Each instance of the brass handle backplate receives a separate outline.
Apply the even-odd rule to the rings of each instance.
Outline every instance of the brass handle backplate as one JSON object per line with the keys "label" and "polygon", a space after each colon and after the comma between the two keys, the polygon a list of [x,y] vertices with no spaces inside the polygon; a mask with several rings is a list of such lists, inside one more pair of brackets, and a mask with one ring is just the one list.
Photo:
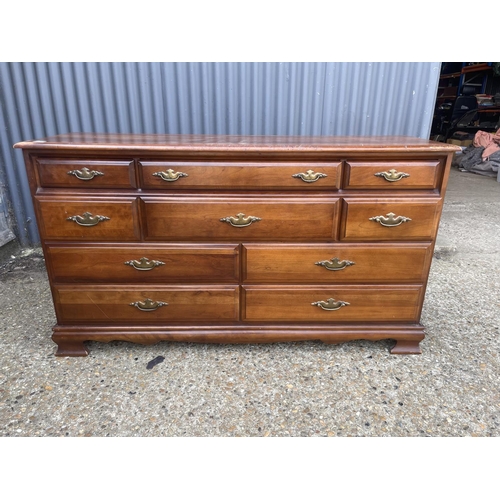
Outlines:
{"label": "brass handle backplate", "polygon": [[145,257],[143,257],[138,260],[133,260],[127,261],[123,264],[132,266],[135,269],[141,271],[148,271],[153,269],[158,266],[165,265],[165,263],[161,261],[154,260],[150,260]]}
{"label": "brass handle backplate", "polygon": [[302,181],[310,183],[315,182],[321,178],[327,177],[327,175],[323,173],[316,173],[312,170],[309,170],[304,173],[293,174],[292,177],[296,178],[300,178]]}
{"label": "brass handle backplate", "polygon": [[78,215],[69,217],[67,219],[69,222],[70,220],[75,222],[79,225],[87,227],[97,225],[100,221],[110,220],[110,218],[105,216],[97,215],[93,216],[90,212],[86,212],[82,215]]}
{"label": "brass handle backplate", "polygon": [[156,172],[151,175],[159,177],[163,180],[168,182],[172,182],[176,181],[180,178],[183,177],[187,177],[188,175],[187,173],[179,172],[174,172],[174,170],[170,169],[169,169],[165,171]]}
{"label": "brass handle backplate", "polygon": [[375,216],[368,219],[379,223],[383,226],[388,227],[400,226],[399,225],[405,222],[411,221],[413,219],[403,216],[396,216],[391,212],[383,216]]}
{"label": "brass handle backplate", "polygon": [[333,311],[338,310],[343,307],[349,305],[350,305],[350,303],[343,301],[337,301],[332,298],[330,298],[326,301],[319,301],[311,303],[311,305],[317,306],[327,311]]}
{"label": "brass handle backplate", "polygon": [[316,262],[315,265],[323,266],[327,269],[332,271],[336,271],[344,269],[349,266],[351,266],[355,264],[354,262],[347,260],[340,261],[338,258],[332,258],[332,259],[328,261],[328,260]]}
{"label": "brass handle backplate", "polygon": [[221,218],[220,221],[228,223],[234,227],[246,227],[250,225],[255,222],[262,220],[261,218],[253,216],[246,216],[242,213],[238,213],[236,217],[233,216]]}
{"label": "brass handle backplate", "polygon": [[395,182],[400,180],[404,178],[410,177],[410,174],[402,172],[397,172],[397,170],[395,169],[391,169],[387,172],[379,172],[374,174],[375,176],[384,178],[386,180],[390,182]]}
{"label": "brass handle backplate", "polygon": [[167,306],[169,304],[168,303],[160,301],[155,301],[151,299],[147,298],[143,301],[139,301],[131,303],[130,302],[130,306],[133,306],[144,312],[149,312],[154,311],[163,306]]}
{"label": "brass handle backplate", "polygon": [[80,170],[72,170],[68,172],[67,171],[68,175],[73,175],[79,179],[85,181],[91,180],[92,179],[97,176],[102,176],[105,174],[101,172],[96,170],[90,170],[86,167],[84,167]]}

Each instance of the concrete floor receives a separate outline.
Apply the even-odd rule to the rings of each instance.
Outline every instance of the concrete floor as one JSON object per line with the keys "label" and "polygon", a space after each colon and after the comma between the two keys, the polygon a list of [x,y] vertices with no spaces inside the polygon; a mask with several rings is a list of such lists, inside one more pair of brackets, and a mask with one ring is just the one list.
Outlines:
{"label": "concrete floor", "polygon": [[[357,341],[335,346],[312,342],[263,345],[208,345],[161,343],[151,347],[118,342],[108,344],[90,343],[91,355],[85,358],[56,358],[50,335],[55,319],[42,255],[38,250],[20,253],[0,265],[0,436],[500,436],[500,184],[494,179],[452,170],[422,318],[427,333],[421,356],[389,356],[390,341],[375,342]],[[147,364],[159,355],[165,360],[149,370]]]}

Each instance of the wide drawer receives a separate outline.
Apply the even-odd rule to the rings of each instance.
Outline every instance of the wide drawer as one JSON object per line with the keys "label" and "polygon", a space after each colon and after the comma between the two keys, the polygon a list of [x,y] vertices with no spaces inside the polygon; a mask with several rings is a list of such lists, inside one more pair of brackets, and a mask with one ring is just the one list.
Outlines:
{"label": "wide drawer", "polygon": [[243,280],[247,283],[328,283],[347,282],[351,283],[418,282],[425,281],[432,257],[431,244],[427,243],[401,244],[353,244],[282,245],[244,244],[242,248],[243,270]]}
{"label": "wide drawer", "polygon": [[243,317],[244,321],[311,322],[394,322],[399,321],[418,322],[423,295],[423,287],[418,285],[410,286],[357,286],[353,285],[335,286],[318,286],[314,287],[296,286],[292,287],[247,285],[243,287]]}
{"label": "wide drawer", "polygon": [[306,198],[278,197],[241,197],[235,198],[174,196],[169,198],[143,198],[144,212],[145,240],[209,240],[242,241],[269,240],[286,241],[309,240],[315,241],[322,240],[330,241],[336,239],[339,199],[321,196],[311,196]]}
{"label": "wide drawer", "polygon": [[137,211],[137,200],[133,198],[109,199],[94,200],[90,199],[75,201],[62,198],[50,197],[36,197],[36,203],[39,214],[40,233],[45,240],[57,239],[61,240],[104,241],[116,241],[120,240],[135,241],[140,239],[139,221]]}
{"label": "wide drawer", "polygon": [[178,244],[150,245],[101,245],[97,246],[67,245],[50,245],[46,247],[46,261],[54,281],[62,283],[106,282],[151,283],[195,282],[232,283],[239,282],[239,254],[237,245],[182,245]]}
{"label": "wide drawer", "polygon": [[55,306],[59,323],[152,323],[208,321],[229,322],[238,320],[239,312],[239,290],[237,285],[229,286],[216,285],[206,286],[150,286],[130,285],[126,287],[102,285],[61,285],[54,287]]}
{"label": "wide drawer", "polygon": [[36,170],[38,178],[38,182],[41,187],[59,187],[87,189],[102,188],[135,188],[136,186],[134,163],[132,160],[89,160],[38,158],[36,162]]}
{"label": "wide drawer", "polygon": [[344,200],[340,239],[347,241],[365,240],[378,241],[407,240],[429,240],[434,238],[437,231],[439,216],[442,204],[442,200],[438,198],[432,199],[424,198],[413,201],[395,198],[378,198],[375,200],[350,198]]}
{"label": "wide drawer", "polygon": [[442,163],[438,160],[414,160],[410,161],[350,161],[345,164],[344,189],[380,189],[388,190],[411,189],[435,189],[438,185],[439,180],[442,172]]}
{"label": "wide drawer", "polygon": [[207,189],[211,190],[230,189],[249,189],[268,190],[273,189],[302,190],[335,189],[339,187],[340,171],[340,162],[272,162],[217,162],[188,162],[144,161],[140,160],[139,167],[142,187],[146,189],[176,190],[191,189]]}

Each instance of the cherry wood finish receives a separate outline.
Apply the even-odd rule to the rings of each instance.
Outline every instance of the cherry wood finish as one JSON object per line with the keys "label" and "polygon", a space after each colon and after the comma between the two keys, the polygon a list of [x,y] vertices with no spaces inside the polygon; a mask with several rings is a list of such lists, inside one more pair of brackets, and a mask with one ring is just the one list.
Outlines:
{"label": "cherry wood finish", "polygon": [[[87,356],[86,341],[122,340],[145,344],[167,341],[243,343],[318,340],[331,344],[359,339],[396,341],[391,354],[418,354],[425,330],[419,322],[449,169],[456,146],[407,137],[307,137],[91,134],[76,133],[19,143],[14,147],[22,148],[42,239],[57,318],[53,336],[59,356]],[[369,218],[391,214],[412,220],[388,228]],[[393,183],[376,174],[393,171],[406,174]],[[257,218],[250,223],[231,225],[239,216]],[[103,219],[93,225],[97,214]],[[298,173],[308,174],[305,182]]]}
{"label": "cherry wood finish", "polygon": [[[36,206],[40,222],[40,231],[43,238],[47,240],[77,240],[100,241],[135,241],[140,239],[140,231],[136,199],[109,199],[98,201],[81,199],[77,201],[65,198],[45,197],[35,197]],[[72,220],[67,220],[71,217],[81,216],[89,212],[93,217],[100,216],[108,218],[92,226],[83,226]]]}
{"label": "cherry wood finish", "polygon": [[[126,322],[138,324],[148,323],[214,321],[220,322],[235,321],[239,320],[239,289],[237,285],[186,286],[170,287],[157,285],[153,286],[135,285],[122,286],[118,285],[60,285],[55,287],[54,294],[55,305],[58,316],[63,323],[115,323]],[[147,299],[164,304],[155,310],[144,311],[130,304],[143,302]]]}
{"label": "cherry wood finish", "polygon": [[[339,199],[328,196],[312,196],[308,198],[275,197],[259,198],[240,197],[236,200],[216,197],[184,197],[180,195],[171,198],[155,199],[142,198],[144,210],[144,236],[146,240],[175,241],[238,241],[245,240],[250,241],[277,240],[286,241],[307,240],[336,240]],[[227,217],[235,217],[240,213],[260,219],[245,227],[236,227],[220,220]]]}
{"label": "cherry wood finish", "polygon": [[[133,160],[120,160],[116,161],[110,160],[103,161],[74,159],[60,160],[42,157],[37,160],[36,165],[36,173],[41,187],[76,188],[90,189],[97,188],[132,188],[137,187],[134,164]],[[86,176],[82,169],[87,169],[87,178]]]}
{"label": "cherry wood finish", "polygon": [[357,324],[333,323],[325,325],[311,323],[299,324],[260,324],[202,325],[193,324],[187,325],[143,325],[139,326],[129,325],[75,325],[55,326],[52,339],[58,346],[56,356],[84,356],[89,353],[84,341],[109,342],[115,340],[127,341],[147,345],[152,345],[162,341],[196,342],[203,343],[227,343],[238,344],[317,340],[329,344],[336,344],[356,340],[380,341],[386,339],[397,339],[397,343],[391,349],[391,354],[421,354],[419,343],[425,336],[423,326],[416,324],[386,324],[372,323]]}
{"label": "cherry wood finish", "polygon": [[[201,244],[197,245],[173,244],[119,245],[73,245],[60,244],[46,245],[46,263],[55,282],[64,283],[179,283],[187,282],[238,283],[240,270],[239,257],[239,245],[230,244],[220,245]],[[141,259],[145,258],[146,262],[141,265]],[[80,272],[85,268],[85,273]]]}
{"label": "cherry wood finish", "polygon": [[[442,165],[436,161],[429,161],[421,160],[419,161],[379,161],[375,162],[371,161],[346,162],[345,166],[344,185],[345,189],[371,189],[382,190],[386,189],[395,190],[418,189],[435,189],[437,186],[442,173]],[[396,180],[390,181],[378,174],[390,172],[391,170],[395,170],[394,174],[409,174]]]}
{"label": "cherry wood finish", "polygon": [[30,150],[57,152],[77,152],[82,151],[87,153],[125,151],[139,152],[181,153],[181,157],[196,156],[221,152],[225,158],[232,152],[255,153],[256,156],[261,156],[265,153],[275,151],[280,153],[282,159],[301,161],[295,154],[308,153],[351,154],[367,153],[371,155],[381,152],[386,160],[392,159],[387,155],[402,153],[409,159],[416,154],[442,153],[446,154],[460,151],[458,147],[443,143],[408,136],[362,136],[358,137],[348,136],[279,136],[175,134],[134,134],[88,133],[77,132],[20,142],[15,147]]}
{"label": "cherry wood finish", "polygon": [[[166,191],[172,191],[190,189],[237,190],[241,189],[260,190],[283,190],[283,189],[312,191],[317,190],[336,190],[339,186],[341,163],[337,162],[330,163],[322,162],[232,162],[178,162],[156,161],[139,161],[141,184],[145,189],[158,189]],[[166,181],[157,175],[153,175],[169,170],[187,175],[174,181]],[[304,181],[294,175],[305,173],[311,170],[324,176],[310,182]]]}
{"label": "cherry wood finish", "polygon": [[[437,232],[439,216],[441,211],[441,200],[437,198],[431,199],[425,198],[414,201],[398,198],[380,198],[373,200],[362,198],[344,198],[343,216],[340,240],[347,241],[396,241],[433,240]],[[386,216],[390,213],[412,219],[392,227],[387,227],[372,219],[377,216]]]}
{"label": "cherry wood finish", "polygon": [[[355,286],[351,285],[335,286],[318,286],[314,287],[296,286],[291,287],[273,286],[245,285],[243,289],[243,308],[245,312],[244,321],[268,321],[291,322],[303,321],[326,322],[393,322],[401,321],[418,322],[418,307],[421,298],[422,286]],[[313,304],[319,301],[327,301],[331,298],[348,303],[344,306],[333,310],[325,310]]]}
{"label": "cherry wood finish", "polygon": [[[243,274],[242,278],[244,283],[380,283],[416,283],[425,281],[432,254],[431,243],[397,244],[352,244],[347,246],[342,244],[320,244],[284,245],[248,244],[242,244]],[[336,258],[339,262],[339,268],[329,269],[319,263],[328,262]]]}

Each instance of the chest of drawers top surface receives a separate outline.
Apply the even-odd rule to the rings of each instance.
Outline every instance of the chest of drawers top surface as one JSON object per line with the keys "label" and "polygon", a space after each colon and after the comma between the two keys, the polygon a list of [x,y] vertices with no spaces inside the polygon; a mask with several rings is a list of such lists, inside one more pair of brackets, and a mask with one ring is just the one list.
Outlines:
{"label": "chest of drawers top surface", "polygon": [[206,151],[229,150],[238,152],[265,151],[285,152],[290,151],[343,152],[352,151],[375,152],[394,151],[411,152],[426,151],[446,152],[459,150],[458,146],[407,136],[270,136],[246,135],[209,135],[187,134],[112,134],[70,133],[34,140],[19,142],[14,147],[25,149],[37,149],[122,151],[130,150],[161,151],[195,150],[201,152]]}
{"label": "chest of drawers top surface", "polygon": [[417,353],[424,335],[419,320],[452,156],[458,147],[411,137],[257,136],[90,134],[77,133],[18,143],[14,147],[23,148],[58,321],[52,338],[59,346],[57,355],[85,355],[84,341],[126,340],[149,344],[163,340],[209,342],[249,342],[315,339],[330,343],[359,339],[396,339],[395,353]]}

